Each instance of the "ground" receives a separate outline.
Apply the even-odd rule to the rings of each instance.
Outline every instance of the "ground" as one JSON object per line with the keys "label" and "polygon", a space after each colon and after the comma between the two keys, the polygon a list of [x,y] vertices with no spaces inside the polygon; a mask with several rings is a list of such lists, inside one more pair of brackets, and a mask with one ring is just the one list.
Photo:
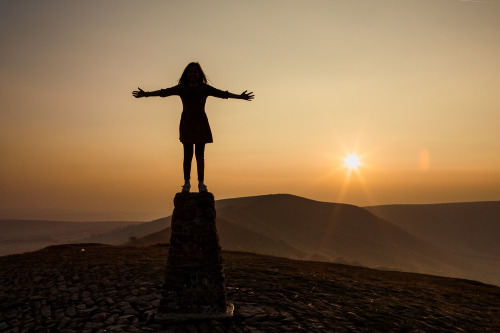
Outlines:
{"label": "ground", "polygon": [[281,332],[500,332],[500,288],[472,281],[400,272],[382,271],[336,264],[297,261],[238,252],[223,252],[228,300],[236,306],[233,319],[222,321],[213,320],[167,325],[155,323],[153,319],[161,297],[161,289],[169,249],[164,246],[139,248],[81,244],[70,246],[57,246],[30,253],[0,257],[0,332]]}

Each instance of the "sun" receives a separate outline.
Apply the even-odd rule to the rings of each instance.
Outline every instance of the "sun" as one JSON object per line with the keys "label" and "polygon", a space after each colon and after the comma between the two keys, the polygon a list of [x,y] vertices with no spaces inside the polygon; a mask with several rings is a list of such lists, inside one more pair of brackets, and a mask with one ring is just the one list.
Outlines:
{"label": "sun", "polygon": [[344,162],[346,167],[350,169],[355,169],[360,165],[360,161],[359,157],[354,154],[351,154],[344,158]]}

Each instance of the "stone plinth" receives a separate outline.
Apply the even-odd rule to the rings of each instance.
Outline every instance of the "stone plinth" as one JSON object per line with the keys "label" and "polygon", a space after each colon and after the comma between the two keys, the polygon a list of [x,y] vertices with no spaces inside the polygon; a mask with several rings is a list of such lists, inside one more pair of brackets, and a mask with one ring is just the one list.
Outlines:
{"label": "stone plinth", "polygon": [[216,219],[215,202],[213,194],[208,192],[200,193],[177,193],[174,200],[174,210],[171,223],[172,229],[165,281],[161,303],[155,319],[159,321],[176,321],[194,319],[231,317],[234,306],[227,303],[225,287],[225,282],[218,236],[216,228]]}

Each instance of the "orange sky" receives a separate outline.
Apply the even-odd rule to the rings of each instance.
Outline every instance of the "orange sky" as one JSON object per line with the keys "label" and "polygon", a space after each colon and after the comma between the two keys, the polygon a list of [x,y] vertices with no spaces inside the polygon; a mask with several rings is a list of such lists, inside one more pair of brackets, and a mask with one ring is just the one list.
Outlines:
{"label": "orange sky", "polygon": [[[343,202],[360,205],[492,200],[500,200],[500,24],[500,1],[419,0],[397,1],[388,0],[310,1],[118,1],[5,1],[0,2],[0,157],[0,212],[16,208],[35,208],[126,212],[120,216],[149,219],[171,214],[173,197],[182,184],[182,146],[177,138],[181,107],[179,97],[135,99],[130,94],[136,87],[153,90],[175,85],[186,63],[199,60],[213,86],[238,94],[247,89],[255,91],[255,101],[209,99],[206,107],[215,141],[206,148],[206,183],[217,199],[273,193],[290,193],[322,201]],[[360,155],[363,163],[349,178],[342,159],[351,152]]]}

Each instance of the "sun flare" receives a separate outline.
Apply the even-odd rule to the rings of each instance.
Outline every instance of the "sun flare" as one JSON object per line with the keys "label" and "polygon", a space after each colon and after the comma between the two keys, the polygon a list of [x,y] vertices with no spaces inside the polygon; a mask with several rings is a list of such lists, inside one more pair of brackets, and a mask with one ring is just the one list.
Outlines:
{"label": "sun flare", "polygon": [[345,158],[344,159],[345,166],[350,169],[355,169],[360,165],[360,161],[359,157],[354,154],[350,154],[352,155],[349,155]]}

